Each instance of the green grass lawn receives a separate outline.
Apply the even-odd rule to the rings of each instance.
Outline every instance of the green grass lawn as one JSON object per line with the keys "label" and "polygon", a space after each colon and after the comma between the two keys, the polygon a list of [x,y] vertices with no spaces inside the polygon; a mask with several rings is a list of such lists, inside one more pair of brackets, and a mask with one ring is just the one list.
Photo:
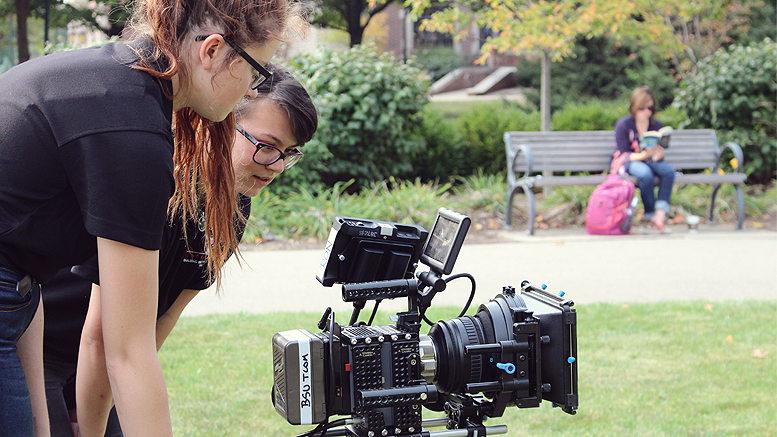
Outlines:
{"label": "green grass lawn", "polygon": [[444,118],[453,119],[457,119],[465,113],[475,105],[483,102],[476,102],[465,100],[459,101],[434,101],[429,103],[429,106],[442,113]]}
{"label": "green grass lawn", "polygon": [[[510,407],[503,417],[491,419],[487,424],[507,424],[510,436],[777,436],[777,301],[732,302],[671,302],[651,304],[594,304],[578,306],[579,413],[572,417],[544,402],[540,408],[522,410]],[[301,328],[314,332],[320,314],[283,313],[270,315],[217,315],[182,318],[160,354],[168,385],[174,429],[177,436],[291,436],[307,431],[310,427],[288,425],[275,411],[270,402],[272,379],[271,336],[278,331]],[[457,310],[451,308],[432,308],[429,313],[432,320],[455,317]],[[338,320],[345,321],[348,315],[338,314]],[[423,417],[435,417],[435,412]]]}

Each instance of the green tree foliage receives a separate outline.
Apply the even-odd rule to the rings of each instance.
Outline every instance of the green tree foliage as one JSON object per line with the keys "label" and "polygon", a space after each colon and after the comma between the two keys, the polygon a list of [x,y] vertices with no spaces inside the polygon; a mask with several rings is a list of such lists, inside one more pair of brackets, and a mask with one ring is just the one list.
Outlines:
{"label": "green tree foliage", "polygon": [[[673,62],[678,74],[692,70],[698,60],[735,38],[748,32],[752,11],[765,5],[763,0],[556,0],[461,0],[450,7],[435,13],[422,25],[425,29],[453,34],[458,38],[465,36],[471,27],[469,23],[492,30],[482,47],[482,61],[493,52],[546,53],[558,62],[572,54],[578,36],[589,38],[602,35],[610,36],[619,41],[629,42],[664,55]],[[406,0],[417,17],[433,3],[448,3],[444,0]]]}
{"label": "green tree foliage", "polygon": [[[613,38],[603,37],[586,38],[578,35],[572,54],[562,62],[553,65],[553,86],[551,90],[551,108],[555,111],[567,104],[572,96],[576,99],[598,98],[605,99],[615,99],[624,96],[628,97],[635,87],[648,84],[657,94],[659,107],[667,107],[673,101],[675,84],[670,63],[662,57],[647,51],[641,51],[628,44],[619,44]],[[530,57],[521,57],[518,65],[517,79],[520,86],[540,89],[540,62]],[[540,104],[538,91],[527,95],[536,106]]]}
{"label": "green tree foliage", "polygon": [[749,28],[733,36],[733,43],[740,45],[748,45],[762,41],[767,37],[777,42],[777,0],[765,0],[761,6],[754,6],[752,14]]}
{"label": "green tree foliage", "polygon": [[699,63],[697,73],[687,76],[680,85],[674,104],[688,115],[690,128],[711,128],[718,131],[721,142],[730,141],[738,143],[744,150],[744,170],[750,182],[764,183],[774,178],[777,156],[777,46],[774,41],[767,39],[751,46],[733,46],[728,49],[722,49]]}
{"label": "green tree foliage", "polygon": [[[95,29],[103,32],[109,37],[119,36],[123,30],[124,25],[130,14],[128,0],[104,0],[96,2],[91,2],[82,8],[74,6],[61,0],[50,0],[48,9],[49,29],[63,28],[73,21],[81,22]],[[27,21],[29,17],[44,18],[47,10],[45,0],[0,0],[0,14],[7,16],[13,14],[17,16],[16,31],[14,35],[17,44],[18,60],[22,62],[28,60],[30,56]],[[8,37],[1,30],[0,36]]]}
{"label": "green tree foliage", "polygon": [[282,178],[287,181],[315,183],[320,181],[330,187],[338,181],[356,179],[355,189],[374,181],[382,181],[390,176],[405,177],[413,174],[413,165],[408,157],[425,147],[420,134],[423,119],[421,114],[427,101],[426,93],[428,82],[424,74],[412,64],[399,62],[390,53],[379,54],[374,44],[366,44],[343,51],[322,50],[315,53],[300,55],[290,60],[290,66],[297,70],[318,108],[320,116],[319,129],[311,142],[304,147],[305,158]]}
{"label": "green tree foliage", "polygon": [[[550,91],[550,60],[560,61],[573,55],[576,42],[581,37],[588,39],[604,35],[621,44],[625,43],[635,46],[641,54],[656,54],[672,62],[677,78],[695,69],[697,59],[732,41],[733,37],[748,33],[751,11],[764,5],[762,0],[538,0],[459,0],[452,4],[446,0],[406,0],[405,4],[411,7],[413,16],[418,17],[435,4],[451,5],[432,14],[431,18],[422,22],[421,29],[451,34],[456,40],[466,37],[474,25],[489,32],[481,47],[481,57],[477,62],[483,62],[493,53],[511,52],[539,56],[543,61],[541,108],[543,115],[543,128],[548,128],[553,97]],[[654,70],[653,78],[658,78],[661,70]]]}

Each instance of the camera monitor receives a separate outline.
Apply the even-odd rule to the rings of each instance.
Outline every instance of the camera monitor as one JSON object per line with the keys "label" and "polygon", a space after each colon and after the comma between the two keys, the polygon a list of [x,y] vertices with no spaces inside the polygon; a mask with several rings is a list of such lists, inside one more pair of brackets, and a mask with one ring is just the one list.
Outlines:
{"label": "camera monitor", "polygon": [[430,267],[435,271],[446,275],[450,274],[452,270],[470,225],[470,218],[445,208],[440,208],[430,235],[423,249],[420,261]]}
{"label": "camera monitor", "polygon": [[316,277],[325,287],[337,283],[347,284],[412,278],[418,262],[424,242],[427,240],[428,232],[421,226],[337,216],[335,220],[325,247],[324,254]]}

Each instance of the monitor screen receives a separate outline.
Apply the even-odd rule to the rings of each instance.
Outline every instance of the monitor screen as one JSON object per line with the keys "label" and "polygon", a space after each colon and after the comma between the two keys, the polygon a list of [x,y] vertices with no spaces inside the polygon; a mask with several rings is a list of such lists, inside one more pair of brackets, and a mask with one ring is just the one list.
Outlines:
{"label": "monitor screen", "polygon": [[444,274],[450,274],[464,240],[470,224],[470,218],[444,208],[440,208],[428,240],[425,245],[421,256],[420,261],[429,266],[434,270]]}
{"label": "monitor screen", "polygon": [[347,217],[336,217],[316,277],[325,287],[338,283],[347,284],[412,278],[424,244],[428,238],[428,232],[420,226]]}

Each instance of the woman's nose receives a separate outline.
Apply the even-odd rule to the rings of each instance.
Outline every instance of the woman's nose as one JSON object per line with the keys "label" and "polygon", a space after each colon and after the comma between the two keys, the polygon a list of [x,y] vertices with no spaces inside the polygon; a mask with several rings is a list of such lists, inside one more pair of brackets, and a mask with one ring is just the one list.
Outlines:
{"label": "woman's nose", "polygon": [[271,164],[266,166],[268,168],[272,171],[278,174],[282,173],[285,169],[285,162],[283,159],[279,159],[279,160]]}

